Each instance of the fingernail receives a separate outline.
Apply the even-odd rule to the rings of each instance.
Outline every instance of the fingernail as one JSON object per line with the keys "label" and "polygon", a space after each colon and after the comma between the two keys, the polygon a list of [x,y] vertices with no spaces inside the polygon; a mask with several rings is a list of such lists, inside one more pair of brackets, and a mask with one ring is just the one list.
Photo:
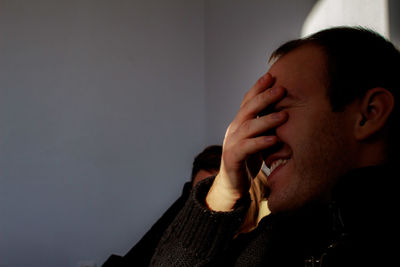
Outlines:
{"label": "fingernail", "polygon": [[265,136],[265,141],[268,142],[272,142],[276,141],[276,136]]}
{"label": "fingernail", "polygon": [[272,113],[273,118],[277,120],[282,119],[284,115],[283,112],[274,112],[276,113]]}
{"label": "fingernail", "polygon": [[280,93],[281,89],[281,87],[273,87],[270,89],[270,93],[273,95],[276,95]]}

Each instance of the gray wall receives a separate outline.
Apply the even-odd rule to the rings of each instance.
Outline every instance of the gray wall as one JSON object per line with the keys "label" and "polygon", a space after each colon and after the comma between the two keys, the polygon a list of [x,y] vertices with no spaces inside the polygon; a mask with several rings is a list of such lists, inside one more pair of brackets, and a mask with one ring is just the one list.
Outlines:
{"label": "gray wall", "polygon": [[17,267],[41,266],[76,267],[80,260],[93,260],[100,264],[112,253],[125,253],[175,199],[180,193],[182,185],[189,178],[192,159],[205,144],[204,42],[203,1],[169,0],[118,1],[80,0],[57,1],[51,0],[22,1],[10,0],[0,2],[0,266]]}

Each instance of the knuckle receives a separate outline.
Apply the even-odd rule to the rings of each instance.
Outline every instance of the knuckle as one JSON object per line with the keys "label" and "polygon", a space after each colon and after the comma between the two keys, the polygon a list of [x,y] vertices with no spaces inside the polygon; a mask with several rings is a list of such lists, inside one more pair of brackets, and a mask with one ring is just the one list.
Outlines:
{"label": "knuckle", "polygon": [[261,93],[262,94],[258,94],[256,97],[255,95],[255,100],[257,103],[261,103],[265,102],[267,97],[269,97],[265,94]]}
{"label": "knuckle", "polygon": [[252,127],[251,127],[252,125],[250,120],[246,120],[248,121],[243,122],[241,126],[241,130],[245,132],[249,132],[250,131]]}
{"label": "knuckle", "polygon": [[240,107],[240,109],[238,113],[239,116],[243,114],[247,114],[249,112],[251,103],[249,102],[248,102],[244,104]]}
{"label": "knuckle", "polygon": [[246,154],[248,144],[247,140],[243,139],[245,140],[240,140],[237,144],[237,145],[236,149],[232,151],[234,155],[238,158],[242,158],[243,157],[239,155]]}

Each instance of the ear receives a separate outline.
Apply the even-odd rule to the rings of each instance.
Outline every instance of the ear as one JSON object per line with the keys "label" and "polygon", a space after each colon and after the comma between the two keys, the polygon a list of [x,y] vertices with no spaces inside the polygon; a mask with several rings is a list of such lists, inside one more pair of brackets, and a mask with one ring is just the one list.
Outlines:
{"label": "ear", "polygon": [[355,135],[356,139],[360,141],[368,138],[383,129],[394,107],[394,98],[391,92],[384,88],[379,87],[368,90],[367,92],[361,100],[359,108],[359,113],[357,117],[355,128]]}

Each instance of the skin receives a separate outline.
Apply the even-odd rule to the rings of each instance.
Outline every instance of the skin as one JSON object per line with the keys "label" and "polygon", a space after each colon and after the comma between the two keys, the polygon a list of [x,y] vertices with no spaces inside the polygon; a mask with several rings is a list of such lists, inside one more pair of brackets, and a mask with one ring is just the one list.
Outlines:
{"label": "skin", "polygon": [[[339,176],[358,164],[354,161],[360,148],[354,135],[354,126],[359,117],[360,103],[356,102],[341,112],[333,112],[326,94],[325,57],[321,49],[313,45],[304,45],[279,58],[270,69],[246,94],[238,113],[228,129],[224,141],[221,168],[206,198],[209,208],[218,211],[229,211],[240,198],[248,191],[250,179],[259,171],[263,159],[268,167],[275,159],[288,159],[287,163],[273,171],[268,178],[269,193],[268,206],[272,213],[294,210],[311,201],[329,201],[330,193]],[[263,110],[273,105],[274,112],[261,117],[256,116]],[[276,135],[264,136],[270,129],[276,129]]]}
{"label": "skin", "polygon": [[311,201],[329,201],[332,188],[337,181],[337,177],[341,176],[356,164],[353,160],[356,150],[357,143],[353,135],[353,126],[356,119],[353,106],[349,106],[342,112],[333,112],[328,98],[326,94],[326,79],[324,69],[320,67],[325,65],[325,57],[322,51],[315,46],[309,45],[297,49],[279,59],[271,68],[269,72],[276,80],[275,84],[286,88],[287,95],[275,105],[275,109],[285,111],[288,115],[288,121],[276,128],[276,135],[282,143],[281,149],[266,158],[265,161],[268,167],[274,159],[279,158],[289,159],[287,163],[273,171],[268,179],[268,185],[270,189],[268,200],[269,208],[274,212],[286,211],[296,209]]}

